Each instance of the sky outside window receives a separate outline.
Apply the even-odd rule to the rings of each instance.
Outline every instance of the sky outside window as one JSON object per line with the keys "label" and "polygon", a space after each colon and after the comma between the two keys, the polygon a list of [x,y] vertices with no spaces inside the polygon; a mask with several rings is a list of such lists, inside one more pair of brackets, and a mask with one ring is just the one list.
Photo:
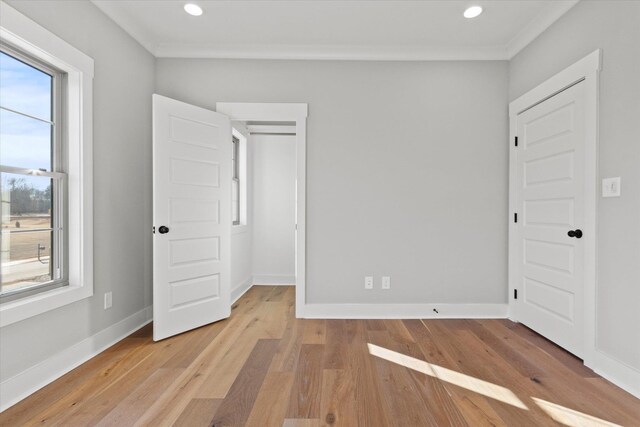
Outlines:
{"label": "sky outside window", "polygon": [[[27,169],[42,169],[50,171],[52,167],[52,93],[53,77],[46,73],[22,62],[4,52],[0,52],[0,164]],[[26,182],[41,190],[45,189],[37,187],[42,182],[26,177]]]}
{"label": "sky outside window", "polygon": [[51,76],[0,51],[0,106],[48,121],[52,121],[52,80]]}

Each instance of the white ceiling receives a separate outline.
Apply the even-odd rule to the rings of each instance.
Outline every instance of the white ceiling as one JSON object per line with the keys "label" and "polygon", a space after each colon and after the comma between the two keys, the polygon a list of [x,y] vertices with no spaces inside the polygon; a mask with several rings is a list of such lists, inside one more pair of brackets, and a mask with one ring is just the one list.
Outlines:
{"label": "white ceiling", "polygon": [[[91,0],[102,10],[157,57],[313,59],[411,60],[509,59],[530,42],[579,1],[573,0],[432,1],[378,0],[292,0],[284,1],[262,0],[237,0],[229,1],[191,0],[203,8],[204,14],[198,18],[188,15],[182,10],[186,1],[162,0]],[[475,19],[465,19],[462,15],[465,8],[473,4],[483,5],[484,13]]]}

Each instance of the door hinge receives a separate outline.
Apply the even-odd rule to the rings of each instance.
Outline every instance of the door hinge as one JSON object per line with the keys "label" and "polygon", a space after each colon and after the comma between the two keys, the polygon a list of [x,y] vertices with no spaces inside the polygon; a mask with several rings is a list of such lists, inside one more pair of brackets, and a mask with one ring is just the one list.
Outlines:
{"label": "door hinge", "polygon": [[156,227],[154,225],[152,228],[152,232],[154,235],[156,231]]}
{"label": "door hinge", "polygon": [[518,299],[518,290],[516,289],[514,289],[514,299]]}
{"label": "door hinge", "polygon": [[518,221],[518,214],[516,213],[514,213],[514,222],[517,223]]}
{"label": "door hinge", "polygon": [[515,147],[519,146],[518,145],[518,138],[519,137],[515,136]]}

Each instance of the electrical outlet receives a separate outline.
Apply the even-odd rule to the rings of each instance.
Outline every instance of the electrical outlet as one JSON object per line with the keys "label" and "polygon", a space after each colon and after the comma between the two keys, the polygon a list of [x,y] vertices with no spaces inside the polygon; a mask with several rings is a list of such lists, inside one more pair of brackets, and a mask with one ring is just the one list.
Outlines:
{"label": "electrical outlet", "polygon": [[390,277],[391,276],[383,276],[382,279],[382,289],[386,290],[390,289],[391,284]]}
{"label": "electrical outlet", "polygon": [[104,294],[104,309],[106,310],[111,308],[112,306],[112,292],[108,292]]}
{"label": "electrical outlet", "polygon": [[369,290],[373,289],[374,285],[373,280],[373,276],[366,276],[365,279],[365,289]]}

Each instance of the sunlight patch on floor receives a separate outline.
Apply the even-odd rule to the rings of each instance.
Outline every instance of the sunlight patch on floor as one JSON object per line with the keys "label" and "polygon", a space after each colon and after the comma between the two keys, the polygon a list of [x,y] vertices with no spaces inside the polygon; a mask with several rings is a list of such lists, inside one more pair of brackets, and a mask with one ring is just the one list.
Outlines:
{"label": "sunlight patch on floor", "polygon": [[446,382],[486,396],[522,409],[528,410],[527,406],[510,390],[504,387],[458,372],[418,359],[369,343],[368,344],[369,353],[374,356],[422,373]]}
{"label": "sunlight patch on floor", "polygon": [[560,405],[543,400],[538,398],[532,397],[535,403],[546,413],[557,422],[572,427],[622,427],[618,425],[565,407]]}

